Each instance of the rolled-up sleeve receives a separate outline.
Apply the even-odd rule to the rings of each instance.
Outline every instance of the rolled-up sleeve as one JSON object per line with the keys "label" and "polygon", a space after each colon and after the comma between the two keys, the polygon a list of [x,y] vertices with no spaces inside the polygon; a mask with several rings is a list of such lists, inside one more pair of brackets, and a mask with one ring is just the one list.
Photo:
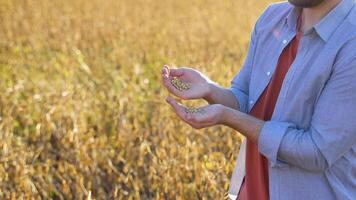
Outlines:
{"label": "rolled-up sleeve", "polygon": [[286,163],[311,171],[323,171],[329,167],[336,161],[353,148],[356,144],[356,55],[351,56],[345,56],[334,65],[333,71],[320,96],[316,103],[310,127],[308,130],[298,129],[295,124],[286,122],[269,121],[264,124],[261,130],[258,142],[259,151],[268,158],[272,165],[278,165],[281,163]]}
{"label": "rolled-up sleeve", "polygon": [[230,87],[230,89],[229,89],[234,95],[239,105],[239,111],[244,112],[242,113],[246,113],[248,112],[247,107],[248,95],[239,89],[235,87]]}

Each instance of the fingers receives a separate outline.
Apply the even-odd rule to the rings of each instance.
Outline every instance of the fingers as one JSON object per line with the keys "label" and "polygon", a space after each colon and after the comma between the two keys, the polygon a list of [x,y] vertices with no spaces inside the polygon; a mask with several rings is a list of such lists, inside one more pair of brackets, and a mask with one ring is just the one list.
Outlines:
{"label": "fingers", "polygon": [[171,82],[172,78],[168,75],[167,76],[167,71],[168,69],[163,68],[162,71],[162,80],[163,84],[167,89],[170,93],[174,94],[174,95],[183,99],[187,99],[188,98],[187,94],[189,93],[185,92],[180,91],[173,86]]}
{"label": "fingers", "polygon": [[166,99],[167,103],[169,103],[172,107],[177,115],[185,121],[186,121],[186,117],[185,108],[181,105],[178,104],[172,97],[168,96]]}
{"label": "fingers", "polygon": [[162,78],[164,86],[166,87],[169,92],[177,96],[181,97],[181,92],[174,87],[171,83],[171,81],[170,77],[165,77],[167,76],[163,75]]}
{"label": "fingers", "polygon": [[174,77],[179,77],[183,75],[184,75],[184,69],[180,68],[171,68],[170,71],[170,75]]}
{"label": "fingers", "polygon": [[184,74],[185,69],[183,68],[169,68],[169,66],[168,65],[164,65],[161,71],[162,78],[163,84],[168,90],[169,92],[178,97],[186,100],[191,98],[193,97],[191,92],[193,91],[189,90],[191,91],[181,91],[174,87],[171,82],[174,76],[175,77],[183,76]]}
{"label": "fingers", "polygon": [[161,71],[162,77],[167,77],[168,79],[170,71],[170,70],[168,66],[169,65],[164,65]]}
{"label": "fingers", "polygon": [[185,112],[185,107],[177,103],[173,98],[169,96],[169,97],[166,98],[167,103],[168,103],[171,105],[174,110],[174,111],[178,116],[180,118],[187,123],[192,127],[196,129],[200,129],[208,126],[208,124],[198,120],[197,116],[196,116],[193,114],[189,114]]}
{"label": "fingers", "polygon": [[184,69],[180,68],[170,68],[168,65],[164,65],[162,69],[162,73],[164,72],[166,74],[171,77],[179,77],[183,75],[184,73]]}
{"label": "fingers", "polygon": [[176,93],[175,89],[172,85],[171,82],[171,78],[169,74],[170,72],[169,73],[169,68],[165,65],[162,69],[161,73],[162,77],[162,79],[164,86],[170,91],[168,92],[175,93]]}

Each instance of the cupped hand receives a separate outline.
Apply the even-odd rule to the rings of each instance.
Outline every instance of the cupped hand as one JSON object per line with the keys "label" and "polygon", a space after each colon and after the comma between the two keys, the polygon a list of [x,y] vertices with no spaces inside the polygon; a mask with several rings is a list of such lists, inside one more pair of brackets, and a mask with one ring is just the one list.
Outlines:
{"label": "cupped hand", "polygon": [[187,111],[187,107],[184,106],[176,102],[177,101],[170,96],[166,98],[167,103],[169,103],[178,117],[187,123],[192,127],[196,129],[199,129],[208,127],[216,125],[223,124],[223,115],[225,108],[223,105],[218,104],[214,104],[196,108],[200,111],[196,113],[188,113]]}
{"label": "cupped hand", "polygon": [[[190,68],[183,67],[179,68],[171,68],[166,65],[162,67],[162,72],[161,72],[163,84],[167,89],[170,93],[178,97],[186,100],[191,99],[196,99],[205,98],[209,94],[210,90],[210,85],[211,81],[200,72],[194,69]],[[171,82],[175,77],[189,86],[189,89],[185,90],[180,90],[174,87]]]}

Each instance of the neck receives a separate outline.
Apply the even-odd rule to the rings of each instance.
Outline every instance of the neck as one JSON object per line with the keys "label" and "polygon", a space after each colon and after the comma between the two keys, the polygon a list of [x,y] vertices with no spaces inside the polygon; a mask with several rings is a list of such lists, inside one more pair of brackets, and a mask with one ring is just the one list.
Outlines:
{"label": "neck", "polygon": [[307,8],[303,8],[302,11],[302,18],[301,31],[304,32],[310,29],[316,24],[330,11],[342,0],[325,0],[324,2],[314,7]]}

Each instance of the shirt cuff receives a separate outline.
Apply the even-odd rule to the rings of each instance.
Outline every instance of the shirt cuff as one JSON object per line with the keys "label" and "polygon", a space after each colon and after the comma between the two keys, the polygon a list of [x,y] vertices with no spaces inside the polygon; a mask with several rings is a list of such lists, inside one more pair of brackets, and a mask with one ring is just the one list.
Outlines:
{"label": "shirt cuff", "polygon": [[238,89],[233,87],[230,87],[229,90],[233,93],[239,104],[240,109],[238,110],[241,112],[246,113],[248,112],[247,103],[248,100],[247,95]]}
{"label": "shirt cuff", "polygon": [[291,125],[292,124],[281,122],[268,121],[266,122],[265,122],[261,130],[258,140],[258,146],[260,153],[264,155],[270,162],[273,168],[275,166],[281,167],[289,165],[284,161],[278,160],[278,151],[284,136],[287,132]]}

